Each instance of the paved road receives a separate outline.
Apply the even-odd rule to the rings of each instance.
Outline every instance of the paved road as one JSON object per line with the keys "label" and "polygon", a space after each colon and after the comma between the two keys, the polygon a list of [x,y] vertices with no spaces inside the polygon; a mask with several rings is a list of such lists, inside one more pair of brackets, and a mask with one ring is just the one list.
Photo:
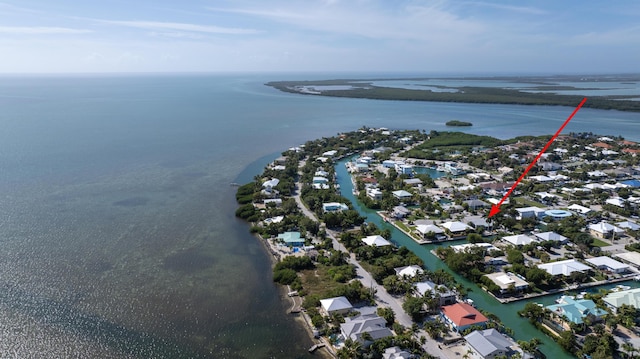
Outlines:
{"label": "paved road", "polygon": [[[410,328],[414,323],[410,316],[402,309],[402,299],[394,297],[388,293],[384,287],[376,282],[372,277],[370,273],[365,270],[355,258],[355,255],[348,252],[344,246],[339,242],[337,238],[340,234],[331,230],[327,230],[327,235],[332,239],[333,249],[344,252],[349,254],[348,262],[355,266],[357,276],[364,286],[375,288],[375,300],[381,306],[391,308],[394,312],[396,321],[405,327]],[[449,358],[440,348],[440,344],[436,341],[431,339],[424,331],[420,331],[415,335],[418,340],[420,336],[424,336],[428,339],[423,347],[429,354],[438,356],[441,358]],[[299,192],[301,184],[297,182],[295,191],[293,197],[304,215],[313,220],[319,222],[317,216],[305,206],[300,197]],[[303,165],[304,164],[300,164],[300,169]]]}

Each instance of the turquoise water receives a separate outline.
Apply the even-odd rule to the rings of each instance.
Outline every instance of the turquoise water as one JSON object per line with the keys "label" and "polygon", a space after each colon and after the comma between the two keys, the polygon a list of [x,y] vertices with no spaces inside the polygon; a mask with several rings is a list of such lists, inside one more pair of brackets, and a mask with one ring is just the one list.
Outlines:
{"label": "turquoise water", "polygon": [[[475,123],[462,131],[507,138],[519,135],[552,133],[569,115],[571,108],[380,101],[315,97],[283,93],[263,85],[267,81],[300,78],[318,78],[318,75],[236,75],[52,76],[0,76],[0,262],[0,335],[0,353],[15,353],[16,357],[149,358],[209,357],[214,358],[305,358],[310,341],[286,312],[287,304],[280,301],[279,288],[271,282],[269,257],[244,222],[236,220],[233,182],[249,182],[279,152],[308,140],[366,126],[409,129],[446,130],[445,122],[455,118]],[[564,131],[592,131],[640,140],[640,114],[582,109]]]}
{"label": "turquoise water", "polygon": [[[353,194],[353,185],[342,161],[336,165],[336,171],[339,181],[341,194],[353,202],[355,208],[363,215],[367,216],[367,222],[374,223],[381,228],[391,230],[392,235],[391,240],[398,245],[405,246],[421,258],[430,270],[443,269],[454,275],[457,281],[469,290],[468,297],[474,300],[476,306],[497,315],[502,321],[506,327],[513,329],[516,340],[523,340],[527,341],[534,337],[540,338],[543,344],[540,349],[549,358],[574,358],[574,356],[564,351],[559,345],[539,331],[525,319],[520,318],[517,314],[519,310],[523,309],[527,302],[535,302],[550,306],[559,295],[538,298],[506,304],[501,304],[475,284],[463,277],[453,272],[437,257],[433,255],[430,251],[440,246],[448,246],[461,243],[456,241],[439,244],[420,245],[392,225],[382,220],[376,212],[363,206]],[[640,286],[640,282],[630,281],[624,283],[635,288]],[[616,285],[607,285],[600,288],[609,289]],[[591,288],[591,290],[596,292],[598,288]]]}

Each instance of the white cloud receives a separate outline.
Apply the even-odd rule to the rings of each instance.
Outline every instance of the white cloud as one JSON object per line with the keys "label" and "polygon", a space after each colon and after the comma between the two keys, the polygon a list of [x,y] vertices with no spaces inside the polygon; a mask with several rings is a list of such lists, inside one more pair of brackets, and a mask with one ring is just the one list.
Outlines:
{"label": "white cloud", "polygon": [[538,15],[543,15],[548,13],[547,11],[534,7],[519,6],[485,2],[481,1],[470,1],[468,2],[463,2],[464,6],[470,5],[475,6],[486,7],[495,9],[508,11],[527,14]]}
{"label": "white cloud", "polygon": [[100,22],[115,25],[151,30],[170,30],[218,34],[233,34],[237,35],[250,34],[255,34],[260,32],[254,29],[235,28],[193,24],[185,23],[168,22],[146,21],[126,21],[104,20],[97,20]]}
{"label": "white cloud", "polygon": [[5,34],[35,34],[39,35],[54,34],[82,34],[94,32],[92,30],[57,27],[40,27],[6,26],[0,26],[0,33]]}

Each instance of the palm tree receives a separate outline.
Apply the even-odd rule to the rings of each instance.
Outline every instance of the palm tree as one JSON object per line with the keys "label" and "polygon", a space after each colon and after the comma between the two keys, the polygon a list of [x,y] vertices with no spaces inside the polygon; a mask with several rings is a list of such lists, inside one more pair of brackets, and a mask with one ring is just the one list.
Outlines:
{"label": "palm tree", "polygon": [[344,343],[343,347],[338,350],[337,353],[338,358],[342,359],[346,359],[361,358],[362,354],[362,345],[360,342],[352,340],[350,337]]}

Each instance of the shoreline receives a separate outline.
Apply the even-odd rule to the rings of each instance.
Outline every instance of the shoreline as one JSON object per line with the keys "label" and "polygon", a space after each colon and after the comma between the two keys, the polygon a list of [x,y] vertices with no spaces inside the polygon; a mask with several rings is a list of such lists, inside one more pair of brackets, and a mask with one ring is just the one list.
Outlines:
{"label": "shoreline", "polygon": [[[323,350],[317,350],[312,353],[313,355],[323,359],[333,359],[337,357],[332,351],[330,345],[323,340],[315,337],[311,323],[305,312],[301,310],[297,312],[293,310],[296,306],[300,307],[301,303],[296,303],[296,298],[301,298],[298,296],[290,296],[288,295],[291,291],[289,286],[277,285],[280,296],[280,299],[283,304],[291,304],[285,313],[291,316],[296,324],[304,330],[305,330],[312,345],[321,344],[325,346],[318,348]],[[268,239],[264,239],[260,234],[255,233],[254,236],[261,244],[270,261],[272,270],[278,262],[279,252],[274,249]]]}

